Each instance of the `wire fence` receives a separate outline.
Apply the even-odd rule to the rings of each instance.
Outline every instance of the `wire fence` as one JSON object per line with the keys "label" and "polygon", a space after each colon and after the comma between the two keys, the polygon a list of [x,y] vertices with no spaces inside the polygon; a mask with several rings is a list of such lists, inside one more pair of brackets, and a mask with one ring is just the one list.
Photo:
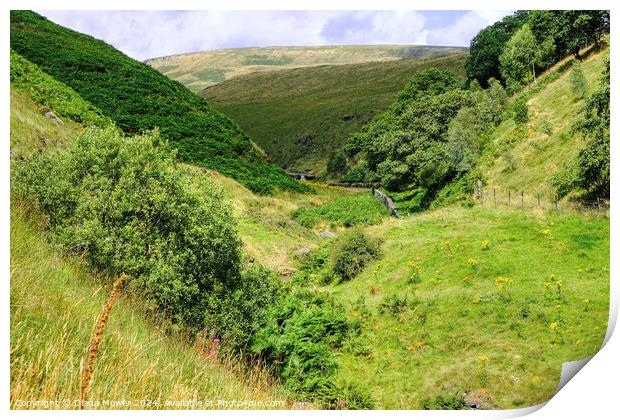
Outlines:
{"label": "wire fence", "polygon": [[547,191],[543,190],[533,192],[521,190],[513,190],[490,186],[486,186],[482,187],[478,185],[475,194],[476,199],[483,205],[495,207],[507,207],[519,209],[532,209],[555,210],[562,211],[569,210],[574,211],[605,212],[609,212],[609,201],[606,199],[581,200],[577,202],[566,200],[559,200],[556,194],[552,190]]}

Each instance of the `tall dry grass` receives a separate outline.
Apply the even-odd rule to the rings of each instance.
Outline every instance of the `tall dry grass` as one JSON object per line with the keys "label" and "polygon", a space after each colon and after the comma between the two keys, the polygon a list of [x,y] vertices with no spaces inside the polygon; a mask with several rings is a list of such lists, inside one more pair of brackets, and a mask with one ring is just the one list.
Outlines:
{"label": "tall dry grass", "polygon": [[[21,203],[13,202],[11,217],[11,325],[10,354],[11,390],[10,403],[12,409],[35,408],[79,409],[84,356],[88,351],[93,325],[100,320],[102,308],[110,293],[105,281],[87,270],[78,259],[60,257],[43,238],[41,226],[35,223]],[[114,316],[109,317],[98,349],[96,366],[92,373],[85,408],[188,408],[183,406],[165,406],[166,401],[213,401],[212,405],[192,408],[254,408],[246,406],[232,406],[230,401],[284,401],[284,406],[288,407],[283,390],[273,383],[262,365],[245,367],[233,360],[215,363],[202,356],[195,342],[166,334],[144,317],[140,302],[121,296],[114,305]],[[226,405],[217,401],[229,401]],[[123,402],[132,402],[129,407]]]}

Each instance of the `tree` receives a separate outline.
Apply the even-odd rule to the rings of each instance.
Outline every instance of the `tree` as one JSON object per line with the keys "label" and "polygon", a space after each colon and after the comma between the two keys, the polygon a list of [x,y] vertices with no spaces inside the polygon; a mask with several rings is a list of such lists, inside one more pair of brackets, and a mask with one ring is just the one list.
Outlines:
{"label": "tree", "polygon": [[327,165],[327,170],[329,174],[340,175],[344,173],[347,167],[347,163],[346,156],[342,150],[338,150],[332,154],[329,159]]}
{"label": "tree", "polygon": [[501,73],[508,86],[513,90],[525,83],[532,81],[535,77],[535,66],[537,59],[537,54],[538,46],[535,38],[528,24],[526,24],[514,34],[506,44],[500,56],[500,67]]}
{"label": "tree", "polygon": [[586,197],[593,198],[609,198],[610,194],[610,71],[609,58],[607,58],[606,65],[599,88],[588,97],[582,112],[582,116],[573,127],[576,133],[581,133],[586,141],[584,148],[580,151],[575,162],[554,177],[552,182],[556,187],[557,194],[561,197],[572,191],[581,189],[586,192]]}
{"label": "tree", "polygon": [[465,63],[465,67],[468,80],[477,80],[483,87],[487,87],[487,81],[492,77],[499,80],[503,80],[501,76],[499,58],[506,43],[517,30],[526,22],[530,12],[526,11],[519,11],[514,14],[505,17],[500,21],[480,31],[471,41],[469,55]]}
{"label": "tree", "polygon": [[577,98],[582,99],[586,96],[588,86],[587,85],[587,80],[586,80],[582,65],[578,60],[573,65],[570,77],[570,81],[571,87],[573,93]]}

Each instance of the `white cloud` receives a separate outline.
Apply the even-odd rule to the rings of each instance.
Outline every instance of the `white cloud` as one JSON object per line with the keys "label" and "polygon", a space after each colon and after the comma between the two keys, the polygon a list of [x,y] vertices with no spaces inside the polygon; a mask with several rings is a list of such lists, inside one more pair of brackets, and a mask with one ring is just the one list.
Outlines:
{"label": "white cloud", "polygon": [[494,23],[511,12],[506,11],[469,11],[458,17],[454,23],[449,25],[437,28],[430,31],[428,39],[430,45],[447,46],[463,46],[465,41],[471,40],[481,29]]}
{"label": "white cloud", "polygon": [[502,17],[506,12],[466,12],[455,19],[448,19],[434,28],[429,28],[423,13],[416,11],[301,11],[294,12],[278,11],[50,11],[43,11],[43,15],[55,22],[106,41],[130,56],[140,60],[171,54],[223,48],[258,46],[295,45],[380,44],[455,45],[467,45],[470,39],[482,28]]}

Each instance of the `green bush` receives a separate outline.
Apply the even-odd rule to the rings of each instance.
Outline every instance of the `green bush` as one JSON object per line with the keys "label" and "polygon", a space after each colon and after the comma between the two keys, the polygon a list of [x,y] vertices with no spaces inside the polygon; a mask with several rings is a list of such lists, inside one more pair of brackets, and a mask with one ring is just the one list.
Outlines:
{"label": "green bush", "polygon": [[513,119],[516,124],[525,124],[528,120],[528,107],[525,98],[519,96],[514,102],[511,108]]}
{"label": "green bush", "polygon": [[279,301],[268,309],[268,324],[254,336],[251,348],[252,353],[264,359],[283,382],[294,398],[314,401],[324,408],[372,408],[372,400],[367,394],[351,384],[338,383],[335,379],[337,363],[333,350],[342,346],[348,338],[359,334],[359,324],[349,321],[343,308],[326,295],[313,293],[308,291],[298,291],[283,295]]}
{"label": "green bush", "polygon": [[335,175],[339,175],[345,172],[347,167],[347,163],[346,156],[342,150],[338,150],[333,152],[330,157],[327,163],[327,170],[329,174]]}
{"label": "green bush", "polygon": [[361,230],[354,230],[342,235],[335,244],[332,257],[332,270],[341,280],[346,281],[350,280],[362,272],[365,267],[372,261],[380,257],[380,245],[378,241],[365,235]]}
{"label": "green bush", "polygon": [[221,191],[203,178],[177,168],[173,154],[157,132],[126,138],[114,128],[101,129],[87,129],[70,149],[62,152],[47,151],[13,164],[12,187],[14,194],[33,200],[48,217],[50,227],[66,251],[84,257],[94,269],[116,275],[124,271],[130,277],[129,288],[145,297],[152,313],[185,326],[195,332],[203,327],[209,294],[225,289],[236,290],[240,282],[240,244],[229,206],[223,201]]}
{"label": "green bush", "polygon": [[238,283],[231,288],[224,284],[218,283],[212,292],[205,296],[207,302],[205,314],[205,328],[209,331],[216,333],[221,340],[221,346],[224,351],[221,355],[236,354],[243,354],[250,346],[252,338],[266,323],[268,308],[276,302],[281,293],[279,280],[275,274],[259,266],[252,266],[242,272]]}

